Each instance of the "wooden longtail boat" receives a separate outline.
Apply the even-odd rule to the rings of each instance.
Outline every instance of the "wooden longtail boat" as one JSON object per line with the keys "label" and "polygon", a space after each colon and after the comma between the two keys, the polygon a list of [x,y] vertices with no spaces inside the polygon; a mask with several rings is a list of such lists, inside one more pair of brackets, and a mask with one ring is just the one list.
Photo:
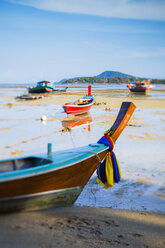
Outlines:
{"label": "wooden longtail boat", "polygon": [[54,88],[55,89],[53,85],[48,81],[41,81],[40,83],[39,81],[35,87],[28,87],[28,92],[31,93],[42,93],[49,92],[53,92]]}
{"label": "wooden longtail boat", "polygon": [[127,87],[131,92],[144,93],[147,91],[151,90],[153,87],[150,83],[150,80],[145,80],[141,81],[137,80],[138,81],[134,81],[128,82]]}
{"label": "wooden longtail boat", "polygon": [[64,105],[63,106],[64,111],[68,114],[76,115],[81,114],[83,114],[89,111],[94,103],[95,101],[94,97],[91,94],[91,86],[88,86],[88,95],[77,100],[71,103],[67,103]]}
{"label": "wooden longtail boat", "polygon": [[[49,208],[69,206],[73,205],[77,198],[92,175],[100,163],[105,157],[108,152],[108,147],[103,144],[94,143],[87,146],[52,153],[50,149],[50,144],[48,147],[48,154],[44,156],[31,156],[20,158],[0,161],[0,213],[15,211],[43,209]],[[112,127],[106,132],[106,135],[111,137],[114,142],[115,142],[127,124],[131,116],[135,109],[135,105],[130,102],[123,102],[116,120]]]}

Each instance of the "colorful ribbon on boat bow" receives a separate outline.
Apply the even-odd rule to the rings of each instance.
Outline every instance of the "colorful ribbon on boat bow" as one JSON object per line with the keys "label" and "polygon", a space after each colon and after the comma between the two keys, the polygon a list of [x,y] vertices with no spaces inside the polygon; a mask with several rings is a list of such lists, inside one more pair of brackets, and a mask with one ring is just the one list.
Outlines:
{"label": "colorful ribbon on boat bow", "polygon": [[116,157],[114,151],[113,153],[114,144],[112,140],[109,136],[104,136],[96,143],[100,143],[104,144],[109,147],[109,151],[104,160],[98,167],[97,170],[97,177],[98,175],[97,181],[100,185],[104,186],[105,189],[107,189],[113,186],[114,184],[119,182],[121,178],[121,173],[118,161]]}

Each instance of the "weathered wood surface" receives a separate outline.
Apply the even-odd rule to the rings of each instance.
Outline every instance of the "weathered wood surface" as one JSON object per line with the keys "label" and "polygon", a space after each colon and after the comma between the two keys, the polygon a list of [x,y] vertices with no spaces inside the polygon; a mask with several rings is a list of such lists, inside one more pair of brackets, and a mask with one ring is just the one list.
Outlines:
{"label": "weathered wood surface", "polygon": [[65,168],[43,173],[43,174],[31,176],[20,179],[16,179],[11,181],[1,182],[0,185],[0,199],[4,198],[9,197],[19,196],[29,194],[33,194],[41,192],[45,192],[53,190],[64,189],[80,186],[84,186],[88,181],[93,173],[96,169],[100,162],[105,156],[108,150],[104,150],[99,155],[93,154],[93,156],[88,159],[84,160],[73,165]]}

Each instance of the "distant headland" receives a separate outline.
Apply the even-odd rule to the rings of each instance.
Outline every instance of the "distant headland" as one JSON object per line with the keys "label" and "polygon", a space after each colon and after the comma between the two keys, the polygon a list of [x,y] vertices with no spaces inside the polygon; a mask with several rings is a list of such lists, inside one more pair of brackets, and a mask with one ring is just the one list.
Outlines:
{"label": "distant headland", "polygon": [[[149,78],[144,78],[138,77],[123,73],[115,71],[104,71],[98,75],[91,77],[78,77],[74,78],[66,79],[61,80],[59,83],[66,84],[125,84],[128,82],[128,78],[131,80],[137,79],[142,80],[147,79]],[[165,84],[165,79],[159,80],[161,79],[151,79],[151,82],[154,84]]]}
{"label": "distant headland", "polygon": [[[67,84],[78,84],[76,85],[83,84],[125,84],[128,82],[128,78],[131,80],[135,80],[135,79],[139,80],[150,79],[152,84],[165,84],[165,79],[155,79],[151,78],[139,77],[131,75],[116,71],[110,71],[105,71],[95,76],[86,77],[88,76],[80,77],[67,78],[60,80],[58,83],[57,81],[51,82],[56,85]],[[0,83],[0,87],[21,87],[23,88],[27,86],[32,86],[36,84],[38,82],[24,83],[11,83],[3,82],[5,83]],[[44,78],[43,80],[49,80]]]}

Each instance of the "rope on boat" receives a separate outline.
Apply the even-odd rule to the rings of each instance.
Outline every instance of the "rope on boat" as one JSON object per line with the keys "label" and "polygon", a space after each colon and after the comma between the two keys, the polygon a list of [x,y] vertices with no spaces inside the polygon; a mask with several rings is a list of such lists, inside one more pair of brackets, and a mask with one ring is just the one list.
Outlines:
{"label": "rope on boat", "polygon": [[99,163],[103,162],[102,161],[97,152],[90,150],[89,152],[93,154],[95,154],[98,159]]}
{"label": "rope on boat", "polygon": [[71,139],[73,147],[76,148],[76,145],[71,134],[71,132],[69,132],[70,134]]}

